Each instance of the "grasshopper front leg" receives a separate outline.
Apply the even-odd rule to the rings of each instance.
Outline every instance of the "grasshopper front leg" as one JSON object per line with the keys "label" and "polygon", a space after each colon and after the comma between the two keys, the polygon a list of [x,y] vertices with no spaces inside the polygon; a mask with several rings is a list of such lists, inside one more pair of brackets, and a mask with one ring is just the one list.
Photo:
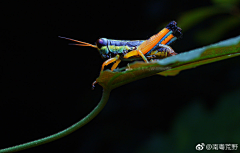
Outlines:
{"label": "grasshopper front leg", "polygon": [[[104,69],[104,66],[106,66],[116,61],[116,63],[114,63],[111,69],[112,72],[118,65],[121,61],[119,58],[121,57],[118,55],[117,55],[113,58],[111,58],[105,61],[102,65],[101,72],[100,72],[101,74]],[[96,83],[97,85],[97,81],[95,80],[92,84],[92,90],[94,90],[95,86]]]}
{"label": "grasshopper front leg", "polygon": [[112,72],[115,68],[116,70],[116,68],[121,61],[122,60],[118,59],[116,61],[111,68],[111,70]]}
{"label": "grasshopper front leg", "polygon": [[[104,70],[104,66],[110,65],[109,64],[114,62],[117,61],[112,67],[111,70],[113,71],[117,66],[120,62],[119,59],[119,57],[121,56],[117,55],[113,58],[111,58],[105,61],[102,65],[101,72]],[[117,64],[116,65],[116,63],[117,63]]]}

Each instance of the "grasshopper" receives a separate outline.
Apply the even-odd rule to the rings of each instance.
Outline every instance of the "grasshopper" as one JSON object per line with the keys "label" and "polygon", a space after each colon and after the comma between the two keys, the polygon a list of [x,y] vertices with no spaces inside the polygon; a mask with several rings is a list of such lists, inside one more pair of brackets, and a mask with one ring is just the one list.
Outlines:
{"label": "grasshopper", "polygon": [[[118,65],[121,61],[138,60],[142,58],[147,64],[149,59],[150,60],[162,58],[163,58],[175,55],[177,54],[169,45],[173,43],[175,41],[182,36],[182,29],[178,27],[177,28],[177,23],[175,21],[171,21],[167,26],[160,31],[160,32],[146,40],[131,40],[133,41],[125,40],[118,40],[102,38],[98,39],[95,45],[81,41],[76,40],[69,38],[58,36],[62,38],[73,41],[78,43],[72,45],[83,46],[87,46],[92,47],[98,49],[99,52],[101,56],[106,61],[102,64],[101,73],[104,69],[104,67],[112,63],[114,63],[111,68],[112,72]],[[93,84],[93,88],[95,83],[97,83],[96,80]]]}

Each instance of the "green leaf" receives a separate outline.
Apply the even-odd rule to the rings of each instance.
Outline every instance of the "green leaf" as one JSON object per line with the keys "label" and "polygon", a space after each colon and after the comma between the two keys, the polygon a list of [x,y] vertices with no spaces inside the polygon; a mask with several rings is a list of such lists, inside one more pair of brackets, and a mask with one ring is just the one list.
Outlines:
{"label": "green leaf", "polygon": [[181,71],[187,69],[194,68],[201,65],[214,62],[225,59],[233,57],[240,55],[240,36],[233,38],[211,45],[196,49],[186,52],[174,56],[159,60],[148,63],[140,62],[138,61],[131,64],[127,67],[120,69],[125,71],[119,72],[114,72],[107,70],[102,72],[97,80],[97,81],[103,88],[107,88],[112,89],[131,82],[139,79],[151,76],[157,74],[165,76],[173,76],[177,74]]}

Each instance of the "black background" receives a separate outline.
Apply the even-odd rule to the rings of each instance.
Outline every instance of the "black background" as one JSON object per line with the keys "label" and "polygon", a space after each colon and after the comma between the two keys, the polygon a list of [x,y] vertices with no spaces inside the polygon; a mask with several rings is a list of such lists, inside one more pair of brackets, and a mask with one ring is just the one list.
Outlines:
{"label": "black background", "polygon": [[[68,127],[88,114],[99,102],[102,92],[102,87],[97,85],[95,90],[91,91],[91,83],[98,77],[103,61],[96,49],[88,47],[68,46],[69,41],[58,38],[58,36],[69,37],[94,44],[101,37],[126,40],[146,39],[159,31],[162,24],[173,20],[177,21],[182,12],[203,6],[212,5],[206,1],[176,1],[172,0],[164,1],[150,1],[100,1],[52,2],[30,1],[26,2],[18,1],[1,4],[4,10],[2,21],[3,28],[1,46],[3,46],[1,54],[1,76],[2,88],[0,120],[1,119],[0,148],[4,148],[38,139],[55,133]],[[224,93],[233,91],[239,87],[240,67],[239,56],[235,58],[201,66],[197,68],[184,71],[174,77],[153,76],[133,82],[113,90],[106,106],[100,114],[85,126],[73,133],[61,139],[54,142],[23,151],[24,152],[127,152],[137,152],[138,148],[146,143],[153,131],[168,134],[177,115],[185,107],[194,100],[199,99],[205,108],[211,112],[220,96]],[[192,30],[185,33],[183,28],[183,39],[177,41],[173,46],[174,50],[179,53],[199,47],[201,46],[193,40]],[[233,31],[225,36],[222,40],[239,35]],[[204,28],[208,24],[202,24],[191,30]]]}

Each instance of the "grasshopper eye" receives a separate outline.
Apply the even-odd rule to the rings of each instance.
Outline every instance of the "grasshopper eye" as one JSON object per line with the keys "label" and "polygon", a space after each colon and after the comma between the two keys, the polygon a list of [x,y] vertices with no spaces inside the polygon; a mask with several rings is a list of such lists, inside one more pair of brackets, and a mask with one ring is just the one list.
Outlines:
{"label": "grasshopper eye", "polygon": [[100,48],[103,46],[103,44],[102,46],[103,40],[102,39],[98,39],[96,43],[97,47]]}
{"label": "grasshopper eye", "polygon": [[107,45],[107,40],[105,38],[101,38],[97,40],[96,44],[98,48],[102,48],[100,47],[105,46]]}

